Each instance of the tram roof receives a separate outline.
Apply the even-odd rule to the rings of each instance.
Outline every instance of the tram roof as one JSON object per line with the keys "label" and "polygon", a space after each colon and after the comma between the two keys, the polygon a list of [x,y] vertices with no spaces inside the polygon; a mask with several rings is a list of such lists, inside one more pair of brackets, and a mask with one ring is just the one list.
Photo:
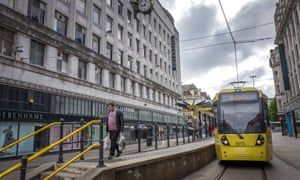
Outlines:
{"label": "tram roof", "polygon": [[239,92],[249,92],[253,91],[258,92],[260,97],[268,98],[262,91],[254,87],[243,87],[239,88],[229,88],[220,90],[218,93],[217,92],[213,100],[214,101],[218,100],[219,95],[222,94],[228,93]]}

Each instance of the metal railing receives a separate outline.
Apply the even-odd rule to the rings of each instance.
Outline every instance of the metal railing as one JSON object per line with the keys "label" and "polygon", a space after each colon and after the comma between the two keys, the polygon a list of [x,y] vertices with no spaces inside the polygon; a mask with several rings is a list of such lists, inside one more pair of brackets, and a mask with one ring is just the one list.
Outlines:
{"label": "metal railing", "polygon": [[60,167],[53,172],[51,174],[44,178],[44,180],[48,180],[54,176],[58,173],[60,172],[67,167],[72,163],[88,152],[93,149],[97,147],[102,146],[102,144],[94,144],[90,146],[80,153],[78,154],[70,160]]}
{"label": "metal railing", "polygon": [[2,152],[12,147],[17,144],[18,144],[23,141],[43,131],[55,125],[59,125],[62,123],[60,122],[54,122],[52,123],[51,123],[41,128],[40,129],[33,132],[13,142],[1,148],[0,147],[0,152]]}
{"label": "metal railing", "polygon": [[[93,124],[103,122],[100,120],[92,120],[87,123],[74,131],[48,146],[42,149],[24,160],[23,158],[22,161],[9,168],[1,173],[0,174],[0,179],[9,174],[22,167],[21,171],[21,175],[20,179],[25,179],[27,163],[32,161],[42,155],[49,151],[49,150],[62,143],[74,135],[80,132],[84,129]],[[102,156],[102,157],[101,157],[99,157],[99,164],[98,166],[103,166],[103,156],[103,150],[102,148],[102,153],[100,152],[101,150],[99,150],[99,154],[102,154]],[[102,143],[103,136],[102,138],[100,137],[101,145]],[[102,136],[102,132],[100,132],[100,136]],[[60,124],[62,122],[56,122]],[[101,124],[100,127],[101,129]],[[83,155],[79,156],[80,157]],[[102,159],[101,161],[100,158]]]}

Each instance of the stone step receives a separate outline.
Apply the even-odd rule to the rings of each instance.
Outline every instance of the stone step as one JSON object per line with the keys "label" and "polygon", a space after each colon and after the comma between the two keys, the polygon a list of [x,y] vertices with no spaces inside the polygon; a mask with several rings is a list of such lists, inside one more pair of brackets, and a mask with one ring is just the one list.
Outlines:
{"label": "stone step", "polygon": [[[71,172],[67,172],[61,171],[63,172],[60,172],[50,179],[53,180],[75,180],[78,176],[79,175]],[[46,172],[42,172],[40,176],[41,179],[43,179],[52,173],[54,171],[44,171]]]}

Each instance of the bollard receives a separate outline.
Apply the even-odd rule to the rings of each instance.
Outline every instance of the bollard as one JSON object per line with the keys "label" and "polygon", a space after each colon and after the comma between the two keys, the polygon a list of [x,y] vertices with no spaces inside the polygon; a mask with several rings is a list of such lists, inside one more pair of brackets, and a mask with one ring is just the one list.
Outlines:
{"label": "bollard", "polygon": [[[84,146],[84,135],[83,131],[84,130],[80,131],[80,152],[83,152]],[[84,124],[84,120],[82,117],[80,120],[80,126],[82,127]],[[80,158],[80,160],[84,160],[84,156],[83,154]]]}
{"label": "bollard", "polygon": [[[63,142],[59,144],[59,155],[57,163],[64,163],[63,158]],[[62,117],[60,120],[61,124],[60,125],[60,139],[64,138],[63,137],[63,132],[64,120]]]}
{"label": "bollard", "polygon": [[101,145],[99,147],[99,156],[98,163],[97,167],[104,167],[104,159],[103,146],[104,142],[103,137],[103,125],[102,120],[99,125],[99,140]]}
{"label": "bollard", "polygon": [[27,163],[27,155],[23,155],[21,161],[22,166],[21,167],[20,176],[20,180],[25,180],[26,179],[26,175]]}

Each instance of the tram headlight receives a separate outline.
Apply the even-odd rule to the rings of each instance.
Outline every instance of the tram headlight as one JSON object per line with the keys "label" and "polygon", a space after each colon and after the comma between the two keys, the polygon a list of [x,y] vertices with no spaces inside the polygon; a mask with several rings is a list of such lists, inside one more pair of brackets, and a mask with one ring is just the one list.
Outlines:
{"label": "tram headlight", "polygon": [[225,135],[221,137],[221,141],[223,145],[229,146],[230,145],[228,140],[226,136]]}
{"label": "tram headlight", "polygon": [[256,140],[256,145],[263,145],[265,142],[265,140],[263,136],[261,135],[260,134]]}

